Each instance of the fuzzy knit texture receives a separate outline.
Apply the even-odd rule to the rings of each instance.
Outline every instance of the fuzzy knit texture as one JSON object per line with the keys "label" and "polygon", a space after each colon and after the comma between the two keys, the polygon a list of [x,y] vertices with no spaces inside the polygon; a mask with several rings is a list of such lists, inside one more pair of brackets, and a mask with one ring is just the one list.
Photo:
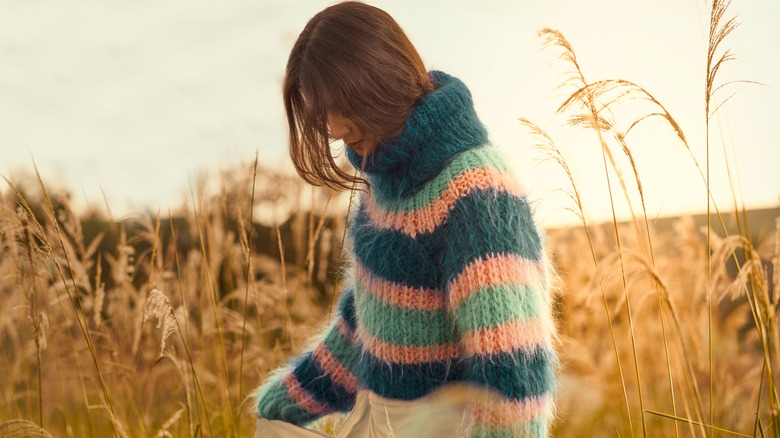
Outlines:
{"label": "fuzzy knit texture", "polygon": [[400,135],[379,145],[377,151],[364,159],[349,149],[348,158],[367,178],[371,190],[362,193],[359,205],[350,219],[349,236],[353,262],[333,320],[313,348],[292,360],[289,365],[275,372],[255,393],[259,417],[304,425],[328,413],[351,410],[358,391],[368,390],[387,398],[414,400],[450,382],[467,382],[499,396],[486,401],[475,401],[469,408],[469,437],[547,437],[554,410],[555,374],[558,361],[553,345],[555,328],[551,312],[549,270],[542,239],[523,190],[503,160],[488,141],[486,130],[475,113],[470,92],[460,80],[436,70],[429,74],[437,87],[414,107]]}

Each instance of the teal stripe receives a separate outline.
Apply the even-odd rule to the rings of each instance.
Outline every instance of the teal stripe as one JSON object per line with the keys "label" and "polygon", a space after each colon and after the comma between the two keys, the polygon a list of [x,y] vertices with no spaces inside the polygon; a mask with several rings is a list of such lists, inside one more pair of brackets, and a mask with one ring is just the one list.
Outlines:
{"label": "teal stripe", "polygon": [[328,331],[323,341],[324,344],[337,360],[351,372],[356,375],[358,371],[359,366],[358,362],[354,359],[354,348],[352,343],[348,339],[343,336],[336,325],[332,325]]}
{"label": "teal stripe", "polygon": [[546,417],[542,417],[510,427],[491,426],[486,424],[475,424],[470,431],[469,438],[514,438],[518,437],[529,438],[542,438],[548,436],[549,422]]}
{"label": "teal stripe", "polygon": [[259,416],[270,420],[280,420],[296,424],[304,424],[309,422],[317,417],[310,413],[305,409],[297,404],[290,396],[285,385],[281,380],[283,376],[278,374],[277,379],[260,388],[258,404],[256,408]]}
{"label": "teal stripe", "polygon": [[504,284],[481,288],[462,301],[455,311],[458,324],[461,330],[466,331],[494,327],[510,321],[534,318],[542,314],[543,296],[539,291],[532,290],[529,286],[512,283],[504,283]]}
{"label": "teal stripe", "polygon": [[432,180],[423,185],[417,193],[410,197],[400,200],[384,200],[377,196],[376,201],[379,206],[386,211],[399,212],[407,212],[417,210],[428,205],[441,197],[442,193],[453,179],[466,171],[484,167],[494,168],[503,171],[510,170],[507,165],[493,147],[485,146],[477,148],[470,149],[456,156],[450,164]]}
{"label": "teal stripe", "polygon": [[373,337],[392,344],[408,346],[425,346],[458,341],[457,330],[452,317],[448,315],[445,309],[437,310],[424,310],[403,308],[391,305],[376,298],[366,291],[362,289],[361,285],[356,285],[356,305],[359,321]]}

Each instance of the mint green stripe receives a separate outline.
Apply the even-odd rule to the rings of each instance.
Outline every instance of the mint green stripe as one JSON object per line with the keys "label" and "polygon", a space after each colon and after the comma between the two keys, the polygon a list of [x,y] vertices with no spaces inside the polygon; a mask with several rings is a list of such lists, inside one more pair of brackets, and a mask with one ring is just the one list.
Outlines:
{"label": "mint green stripe", "polygon": [[481,424],[477,424],[472,427],[469,434],[469,438],[514,438],[515,435],[512,430],[506,428],[492,427],[487,425]]}
{"label": "mint green stripe", "polygon": [[424,310],[403,308],[391,305],[374,297],[368,292],[357,286],[356,295],[356,306],[359,321],[373,337],[392,344],[410,346],[423,346],[439,344],[447,342],[457,342],[458,338],[457,332],[454,322],[444,309],[438,310]]}
{"label": "mint green stripe", "polygon": [[354,374],[357,372],[357,361],[353,361],[353,346],[348,339],[343,336],[336,325],[332,325],[326,335],[323,341],[324,344],[337,360],[351,372]]}
{"label": "mint green stripe", "polygon": [[302,407],[295,402],[290,396],[285,385],[282,381],[283,375],[280,374],[277,379],[260,388],[260,392],[256,395],[258,398],[258,403],[256,407],[258,413],[262,418],[277,419],[282,419],[286,421],[292,421],[293,419],[306,420],[310,420],[312,415]]}
{"label": "mint green stripe", "polygon": [[547,417],[542,417],[524,423],[518,424],[511,428],[496,426],[492,426],[485,424],[475,424],[470,431],[469,438],[512,438],[521,437],[525,438],[544,437],[548,436],[549,423]]}
{"label": "mint green stripe", "polygon": [[280,387],[276,388],[271,395],[275,403],[283,407],[283,409],[290,409],[292,406],[300,410],[300,414],[308,414],[308,412],[302,407],[297,404],[290,396],[285,385],[282,383]]}
{"label": "mint green stripe", "polygon": [[453,179],[466,171],[482,167],[490,167],[504,171],[508,171],[508,166],[494,149],[489,146],[485,146],[468,150],[456,156],[450,164],[435,178],[424,185],[421,190],[411,197],[399,201],[395,200],[389,201],[377,198],[377,204],[384,210],[396,212],[407,212],[416,210],[428,205],[439,198],[444,190]]}
{"label": "mint green stripe", "polygon": [[504,284],[481,288],[462,301],[455,311],[460,330],[466,331],[497,326],[509,321],[528,319],[539,316],[543,305],[542,295],[525,285],[520,285],[516,283],[504,283]]}

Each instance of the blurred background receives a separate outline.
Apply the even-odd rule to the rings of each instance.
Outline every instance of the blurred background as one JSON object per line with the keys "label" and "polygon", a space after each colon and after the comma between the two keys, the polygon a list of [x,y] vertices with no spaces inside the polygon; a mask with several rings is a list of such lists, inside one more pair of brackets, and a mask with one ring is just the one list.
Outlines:
{"label": "blurred background", "polygon": [[[33,159],[47,183],[72,191],[74,206],[103,208],[104,194],[115,216],[167,208],[188,198],[192,181],[253,159],[258,152],[261,165],[293,171],[286,150],[287,136],[280,89],[288,53],[308,18],[332,2],[311,0],[206,2],[181,0],[117,2],[0,0],[0,174],[17,179],[32,172]],[[537,215],[546,227],[575,221],[564,210],[557,190],[568,185],[560,170],[538,164],[532,141],[516,119],[526,117],[566,139],[564,150],[583,194],[587,213],[595,222],[610,218],[609,201],[603,190],[603,165],[592,133],[571,132],[554,114],[564,92],[555,89],[563,79],[552,52],[542,51],[536,32],[544,27],[560,30],[573,45],[588,81],[623,77],[640,85],[662,101],[681,126],[697,159],[704,164],[704,88],[708,4],[702,0],[598,1],[555,0],[546,2],[400,1],[371,1],[388,12],[403,26],[431,69],[441,69],[462,79],[471,89],[480,115],[496,145],[505,150],[536,201]],[[712,134],[720,138],[711,154],[712,189],[717,201],[731,199],[724,156],[732,160],[741,195],[749,208],[777,206],[780,186],[778,135],[780,59],[772,54],[780,52],[780,3],[773,0],[738,1],[730,8],[742,24],[728,41],[738,60],[725,65],[720,74],[723,81],[755,80],[767,86],[735,82],[718,93],[722,100],[737,92],[714,121]],[[666,129],[644,130],[634,152],[645,182],[648,210],[654,217],[706,211],[706,196],[701,180],[683,148]],[[627,211],[617,204],[618,214],[625,219]]]}

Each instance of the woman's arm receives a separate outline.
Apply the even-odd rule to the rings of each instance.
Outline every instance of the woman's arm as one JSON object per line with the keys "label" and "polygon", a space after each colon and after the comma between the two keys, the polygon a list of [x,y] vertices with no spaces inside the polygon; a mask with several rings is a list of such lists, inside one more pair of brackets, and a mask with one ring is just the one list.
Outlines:
{"label": "woman's arm", "polygon": [[292,360],[289,365],[274,372],[262,386],[255,390],[253,395],[256,400],[256,409],[260,417],[271,420],[280,420],[299,425],[303,425],[332,412],[350,410],[354,405],[359,383],[353,372],[353,353],[355,330],[354,297],[351,289],[346,289],[341,295],[336,315],[320,340],[314,344],[313,348]]}
{"label": "woman's arm", "polygon": [[556,332],[552,318],[548,271],[541,237],[533,221],[529,205],[511,176],[503,172],[465,185],[460,197],[452,206],[442,230],[442,268],[445,276],[449,310],[454,315],[466,354],[466,378],[486,390],[492,396],[474,403],[471,409],[473,424],[470,431],[471,437],[547,437],[554,406],[553,397],[557,360],[552,343]]}

